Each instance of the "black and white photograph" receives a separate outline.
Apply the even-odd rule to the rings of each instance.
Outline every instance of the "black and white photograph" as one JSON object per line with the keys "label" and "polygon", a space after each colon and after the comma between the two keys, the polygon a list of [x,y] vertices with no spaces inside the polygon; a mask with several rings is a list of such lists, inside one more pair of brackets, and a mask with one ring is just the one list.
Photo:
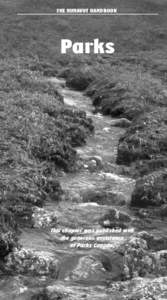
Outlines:
{"label": "black and white photograph", "polygon": [[0,0],[0,300],[167,300],[167,0]]}

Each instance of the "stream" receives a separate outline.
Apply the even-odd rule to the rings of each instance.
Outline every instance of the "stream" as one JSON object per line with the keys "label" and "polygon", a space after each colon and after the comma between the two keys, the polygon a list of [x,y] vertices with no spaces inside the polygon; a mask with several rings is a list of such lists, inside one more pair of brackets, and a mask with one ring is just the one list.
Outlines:
{"label": "stream", "polygon": [[[0,284],[0,299],[20,299],[29,299],[32,292],[37,288],[50,286],[51,291],[55,289],[56,293],[60,292],[68,295],[66,299],[112,299],[106,288],[107,282],[112,279],[117,281],[117,274],[119,277],[119,262],[115,269],[109,268],[112,263],[112,259],[118,259],[111,256],[112,251],[125,242],[130,233],[114,232],[115,225],[111,226],[106,226],[110,223],[106,216],[110,210],[117,225],[117,216],[121,213],[126,216],[130,216],[132,222],[134,218],[133,212],[129,210],[128,205],[134,187],[135,181],[131,178],[121,175],[119,167],[115,163],[117,152],[117,146],[119,139],[124,132],[122,128],[111,126],[111,117],[101,115],[100,113],[94,114],[91,99],[87,97],[80,92],[71,90],[65,86],[64,80],[53,78],[49,79],[58,87],[59,92],[63,95],[65,104],[71,107],[75,110],[83,110],[93,121],[95,129],[95,133],[87,138],[87,142],[85,146],[77,148],[78,159],[82,162],[82,166],[77,173],[61,173],[59,180],[66,196],[62,201],[58,203],[54,202],[46,203],[42,209],[38,209],[34,212],[35,228],[27,228],[23,230],[20,238],[20,242],[24,249],[31,250],[42,258],[54,260],[58,263],[58,274],[56,279],[49,276],[33,277],[19,276],[4,278]],[[40,297],[35,299],[49,299]],[[134,228],[130,226],[133,232]]]}

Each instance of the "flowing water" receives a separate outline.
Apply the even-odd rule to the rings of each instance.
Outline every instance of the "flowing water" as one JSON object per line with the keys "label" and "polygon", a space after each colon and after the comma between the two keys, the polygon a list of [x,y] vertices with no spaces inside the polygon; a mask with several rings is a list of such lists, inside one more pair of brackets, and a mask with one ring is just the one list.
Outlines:
{"label": "flowing water", "polygon": [[[104,267],[103,255],[109,257],[108,252],[117,247],[126,239],[128,234],[119,233],[119,238],[111,238],[117,236],[117,234],[105,231],[99,220],[103,218],[110,210],[115,208],[118,213],[121,212],[130,215],[133,221],[133,214],[128,208],[128,203],[135,183],[133,179],[120,175],[119,167],[115,163],[117,152],[117,147],[119,139],[124,132],[124,129],[111,126],[111,118],[100,114],[95,114],[92,112],[93,108],[90,99],[79,92],[68,89],[64,84],[63,80],[52,78],[51,80],[59,89],[64,98],[64,102],[75,110],[81,110],[85,111],[88,117],[92,118],[95,129],[95,133],[88,137],[86,145],[82,147],[77,148],[78,158],[82,162],[82,166],[78,172],[73,174],[61,173],[59,180],[66,195],[65,199],[58,203],[47,203],[43,209],[37,211],[35,215],[36,228],[28,228],[23,230],[20,238],[20,242],[24,248],[32,250],[40,256],[46,258],[58,261],[59,267],[59,273],[56,279],[46,276],[35,278],[23,276],[17,276],[13,278],[5,278],[1,281],[0,288],[0,299],[30,299],[30,292],[38,287],[45,286],[56,286],[56,292],[60,291],[72,295],[64,299],[111,299],[104,288],[106,285],[107,281],[111,279],[107,271],[108,266]],[[103,248],[108,242],[102,242],[104,236],[109,238],[110,243],[105,250]],[[54,216],[57,221],[50,226],[50,222],[44,222]],[[113,270],[112,275],[117,274],[118,270]],[[100,235],[99,243],[94,242]],[[14,291],[17,296],[11,296]],[[44,221],[42,224],[42,216],[44,216]],[[108,259],[107,263],[109,266],[110,262]],[[121,202],[116,200],[121,198]]]}

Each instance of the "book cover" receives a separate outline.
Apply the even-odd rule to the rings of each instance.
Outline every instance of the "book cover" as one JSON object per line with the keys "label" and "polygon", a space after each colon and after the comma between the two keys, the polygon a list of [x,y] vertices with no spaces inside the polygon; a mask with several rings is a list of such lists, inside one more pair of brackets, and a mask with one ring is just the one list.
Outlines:
{"label": "book cover", "polygon": [[166,31],[167,17],[167,2],[163,0],[65,0],[0,0],[0,204],[0,300],[77,300],[81,299],[94,300],[153,300],[167,299],[167,127],[167,35]]}

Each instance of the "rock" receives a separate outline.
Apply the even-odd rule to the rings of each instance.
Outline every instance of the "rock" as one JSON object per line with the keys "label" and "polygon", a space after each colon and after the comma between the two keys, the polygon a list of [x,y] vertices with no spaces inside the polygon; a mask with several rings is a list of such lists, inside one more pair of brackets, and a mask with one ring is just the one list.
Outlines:
{"label": "rock", "polygon": [[101,190],[95,189],[97,190],[90,190],[86,191],[83,195],[83,202],[92,202],[100,204],[106,204],[107,198],[107,192],[104,190],[103,189]]}
{"label": "rock", "polygon": [[3,260],[11,251],[12,253],[14,246],[15,248],[17,244],[17,240],[15,234],[10,231],[9,231],[5,233],[0,233],[0,260]]}
{"label": "rock", "polygon": [[110,130],[110,127],[105,127],[104,126],[103,131],[107,133],[110,132],[111,128]]}
{"label": "rock", "polygon": [[[46,289],[44,289],[39,291],[35,293],[33,294],[35,295],[32,295],[30,300],[50,300],[54,298],[51,298],[49,295],[49,294]],[[60,299],[60,300],[64,298],[60,298],[59,296],[59,299],[57,294],[57,298],[56,299],[56,294],[55,292],[54,297],[55,300],[57,299],[57,300]]]}
{"label": "rock", "polygon": [[140,276],[141,277],[148,277],[149,275],[156,276],[166,276],[167,274],[167,250],[163,250],[155,252],[154,251],[150,251],[148,247],[147,241],[141,238],[137,237],[133,237],[128,240],[128,242],[124,245],[124,249],[123,251],[124,255],[125,271],[125,277],[126,279]]}
{"label": "rock", "polygon": [[118,300],[122,299],[127,300],[157,300],[167,299],[167,277],[151,278],[146,278],[136,277],[134,278],[120,283],[114,283],[112,282],[108,290],[108,292],[111,296],[115,291],[115,294],[119,297],[113,298],[114,300],[118,299]]}
{"label": "rock", "polygon": [[69,190],[70,191],[67,191],[65,199],[68,201],[69,201],[69,200],[73,202],[78,203],[82,202],[82,197],[79,192],[77,192]]}
{"label": "rock", "polygon": [[[4,201],[4,203],[1,199],[0,201],[1,206],[0,209],[0,232],[3,233],[7,232],[8,231],[13,231],[17,230],[17,226],[15,217],[14,216],[10,210],[5,207],[4,208],[5,204],[7,207],[8,202],[7,204],[8,200],[7,199],[3,199],[7,201]],[[0,196],[1,198],[1,194]]]}
{"label": "rock", "polygon": [[81,280],[87,282],[96,282],[94,283],[101,282],[105,282],[108,280],[121,280],[123,277],[124,264],[123,263],[123,257],[120,253],[108,251],[99,251],[98,253],[81,257],[79,260],[77,265],[75,269],[67,276],[66,280],[72,280],[79,281]]}
{"label": "rock", "polygon": [[138,210],[137,214],[141,219],[145,219],[145,218],[149,217],[150,214],[148,209],[142,208]]}
{"label": "rock", "polygon": [[102,157],[97,155],[90,157],[90,160],[95,160],[98,167],[102,167],[103,163]]}
{"label": "rock", "polygon": [[138,162],[134,165],[138,176],[143,176],[153,172],[162,169],[160,170],[167,168],[167,159],[163,156],[159,158],[156,158],[148,160],[143,160]]}
{"label": "rock", "polygon": [[165,170],[156,171],[137,180],[135,188],[133,193],[132,196],[131,202],[131,206],[143,207],[152,206],[160,206],[166,203],[167,199],[167,169],[163,169]]}
{"label": "rock", "polygon": [[5,269],[12,274],[16,275],[17,274],[36,276],[42,276],[47,275],[57,278],[59,270],[59,267],[58,260],[53,257],[49,257],[48,258],[47,253],[41,253],[43,252],[38,253],[34,251],[21,248],[22,249],[15,248],[13,252],[9,254],[7,258],[6,257]]}
{"label": "rock", "polygon": [[101,279],[104,278],[105,274],[105,270],[102,263],[95,257],[93,256],[84,256],[80,258],[76,267],[65,279],[66,280],[72,280],[76,281],[85,280],[87,281],[90,280],[95,282],[101,278]]}
{"label": "rock", "polygon": [[100,206],[96,203],[92,202],[87,202],[89,203],[81,203],[77,206],[82,207],[92,206],[96,207]]}
{"label": "rock", "polygon": [[161,206],[158,213],[159,213],[159,214],[162,218],[167,217],[167,204],[165,204]]}
{"label": "rock", "polygon": [[[50,287],[50,286],[46,288],[40,289],[38,290],[40,291],[35,292],[32,296],[30,300],[63,300],[67,299],[67,293],[68,295],[67,290],[65,293],[64,290],[62,293],[59,289],[59,287],[57,287],[57,285],[54,287]],[[25,299],[28,300],[30,299]],[[63,290],[63,286],[62,289]]]}
{"label": "rock", "polygon": [[128,227],[131,221],[131,219],[129,215],[125,213],[121,212],[114,208],[111,208],[108,213],[102,217],[99,221],[100,225],[104,227],[111,228],[120,228],[124,229]]}
{"label": "rock", "polygon": [[103,188],[104,189],[99,189],[87,191],[83,194],[83,201],[86,202],[93,202],[97,203],[101,205],[112,205],[121,206],[125,205],[128,201],[126,196],[123,193],[115,191],[110,191],[106,190]]}
{"label": "rock", "polygon": [[98,174],[106,180],[111,180],[116,181],[121,183],[122,181],[122,183],[128,181],[129,181],[133,182],[134,180],[130,178],[121,176],[114,173],[104,172],[100,172],[102,173]]}
{"label": "rock", "polygon": [[98,156],[94,155],[96,156],[91,156],[87,157],[87,156],[82,158],[83,162],[83,167],[86,169],[90,170],[90,172],[93,172],[102,168],[103,164],[102,162],[102,158],[101,157],[97,155]]}
{"label": "rock", "polygon": [[110,205],[122,206],[126,204],[128,201],[127,197],[121,192],[115,191],[108,191],[107,194],[107,204]]}
{"label": "rock", "polygon": [[32,217],[33,227],[36,228],[46,228],[55,226],[57,223],[57,216],[56,212],[54,212],[46,211],[45,209],[41,208],[39,208],[35,207],[33,212]]}
{"label": "rock", "polygon": [[[82,299],[89,300],[103,300],[108,300],[108,294],[104,287],[99,285],[97,287],[95,284],[91,286],[89,283],[85,285],[86,284],[76,284],[72,282],[68,282],[66,281],[65,283],[61,282],[52,283],[52,285],[50,285],[45,288],[41,289],[35,293],[34,298],[31,298],[31,300],[76,300]],[[113,300],[117,300],[114,297]],[[30,300],[26,298],[25,300]],[[7,299],[2,299],[5,300]]]}
{"label": "rock", "polygon": [[143,232],[139,232],[137,236],[143,239],[147,242],[148,248],[149,249],[156,251],[165,250],[167,249],[167,237],[164,235],[160,236],[158,235],[156,236],[145,231],[141,231]]}
{"label": "rock", "polygon": [[163,276],[167,276],[167,251],[166,249],[164,250],[158,251],[153,253],[154,264],[155,264],[153,272],[155,274]]}
{"label": "rock", "polygon": [[125,118],[121,118],[119,119],[113,120],[111,124],[111,126],[120,127],[124,128],[128,128],[131,124],[132,122],[129,120]]}
{"label": "rock", "polygon": [[[146,264],[147,256],[147,249],[148,249],[146,241],[140,238],[134,237],[132,237],[124,246],[124,251],[123,249],[124,255],[125,274],[125,278],[127,279],[132,278],[138,276],[145,276],[148,271],[148,266],[146,268],[145,264],[147,265],[148,262],[148,264],[150,267],[150,263],[149,258]],[[142,263],[143,258],[145,258],[145,262]],[[150,271],[152,271],[151,268]]]}
{"label": "rock", "polygon": [[91,160],[87,163],[89,171],[93,172],[96,171],[97,167],[97,165],[96,160],[93,159]]}
{"label": "rock", "polygon": [[48,194],[50,199],[54,201],[56,201],[60,200],[60,196],[61,196],[63,192],[61,188],[60,183],[56,179],[52,177],[48,177],[45,183],[44,182],[43,190]]}

